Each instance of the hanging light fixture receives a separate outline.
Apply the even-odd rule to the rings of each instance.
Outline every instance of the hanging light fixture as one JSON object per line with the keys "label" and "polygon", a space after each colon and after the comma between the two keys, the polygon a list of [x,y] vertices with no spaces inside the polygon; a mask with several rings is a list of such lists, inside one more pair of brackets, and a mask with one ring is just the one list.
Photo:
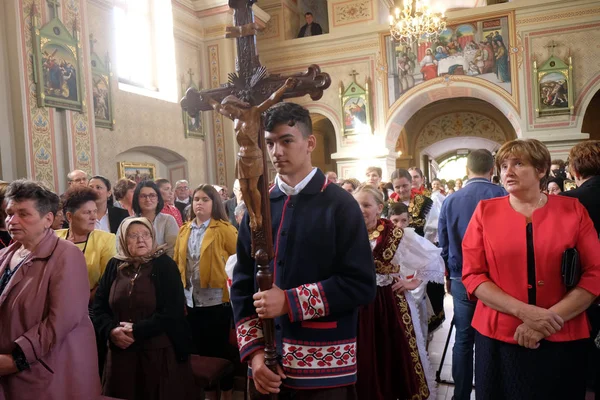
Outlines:
{"label": "hanging light fixture", "polygon": [[446,18],[443,10],[435,11],[429,5],[427,0],[403,0],[403,9],[395,8],[394,12],[389,16],[390,29],[390,33],[393,39],[410,45],[415,41],[424,36],[429,41],[435,40],[439,34],[445,30],[446,26]]}

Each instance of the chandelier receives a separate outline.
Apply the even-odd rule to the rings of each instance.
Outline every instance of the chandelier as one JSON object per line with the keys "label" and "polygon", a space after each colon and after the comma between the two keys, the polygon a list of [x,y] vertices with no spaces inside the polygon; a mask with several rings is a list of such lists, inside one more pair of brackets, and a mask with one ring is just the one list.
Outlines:
{"label": "chandelier", "polygon": [[434,11],[429,5],[427,0],[404,0],[403,9],[395,8],[394,13],[389,16],[390,32],[393,39],[410,45],[415,41],[424,36],[426,40],[431,41],[436,39],[439,34],[445,30],[446,26],[446,18],[443,11]]}

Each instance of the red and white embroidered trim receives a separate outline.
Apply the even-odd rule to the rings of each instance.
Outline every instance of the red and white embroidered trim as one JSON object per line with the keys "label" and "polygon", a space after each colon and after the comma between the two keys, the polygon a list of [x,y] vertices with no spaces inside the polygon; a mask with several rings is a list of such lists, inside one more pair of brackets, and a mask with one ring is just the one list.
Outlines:
{"label": "red and white embroidered trim", "polygon": [[319,318],[325,316],[328,308],[326,302],[321,293],[321,287],[317,284],[306,284],[295,288],[302,314],[302,320],[305,320]]}
{"label": "red and white embroidered trim", "polygon": [[343,343],[324,343],[324,346],[313,345],[307,341],[306,344],[299,344],[283,343],[283,364],[284,368],[308,370],[319,370],[327,368],[344,368],[356,366],[356,342],[351,342]]}
{"label": "red and white embroidered trim", "polygon": [[256,317],[242,322],[237,326],[237,335],[238,347],[241,352],[243,348],[251,344],[251,343],[264,337],[262,324],[259,318]]}

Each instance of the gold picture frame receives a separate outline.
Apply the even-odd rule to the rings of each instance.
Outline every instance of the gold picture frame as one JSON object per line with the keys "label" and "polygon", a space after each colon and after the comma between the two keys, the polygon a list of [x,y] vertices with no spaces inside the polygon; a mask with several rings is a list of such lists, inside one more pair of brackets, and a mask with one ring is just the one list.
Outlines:
{"label": "gold picture frame", "polygon": [[364,134],[372,134],[372,127],[369,79],[365,79],[365,87],[361,87],[356,81],[357,72],[353,70],[351,74],[353,80],[347,88],[345,88],[343,82],[340,82],[339,93],[343,125],[343,131],[345,136]]}
{"label": "gold picture frame", "polygon": [[533,61],[533,74],[535,106],[536,116],[541,117],[557,115],[572,115],[574,112],[573,67],[571,55],[566,62],[556,56],[553,55],[539,67],[537,61]]}
{"label": "gold picture frame", "polygon": [[118,175],[119,179],[124,178],[130,179],[137,183],[146,180],[150,180],[154,181],[156,178],[156,166],[151,163],[123,162],[118,162]]}

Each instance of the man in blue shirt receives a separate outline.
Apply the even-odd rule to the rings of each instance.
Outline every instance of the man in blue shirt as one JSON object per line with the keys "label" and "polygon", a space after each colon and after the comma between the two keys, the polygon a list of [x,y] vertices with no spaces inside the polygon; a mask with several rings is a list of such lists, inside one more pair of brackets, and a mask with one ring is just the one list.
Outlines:
{"label": "man in blue shirt", "polygon": [[452,372],[455,387],[453,400],[468,400],[472,389],[473,373],[473,362],[474,330],[471,325],[476,303],[468,299],[466,291],[462,281],[462,242],[465,232],[478,203],[482,200],[503,196],[507,194],[502,187],[492,184],[490,180],[493,173],[494,159],[492,154],[488,150],[481,149],[470,152],[467,158],[467,164],[468,182],[462,189],[448,196],[442,205],[438,225],[439,245],[442,249],[442,256],[447,268],[449,290],[453,298],[456,335],[453,351]]}

